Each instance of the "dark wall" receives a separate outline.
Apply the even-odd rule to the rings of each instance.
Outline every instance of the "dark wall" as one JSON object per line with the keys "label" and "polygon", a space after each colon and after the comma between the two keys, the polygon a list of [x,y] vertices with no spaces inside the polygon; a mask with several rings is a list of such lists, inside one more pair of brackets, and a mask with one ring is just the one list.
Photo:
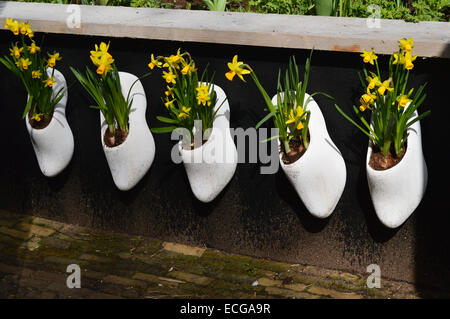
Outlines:
{"label": "dark wall", "polygon": [[[260,164],[239,164],[234,179],[212,204],[202,204],[192,195],[183,166],[172,163],[170,153],[173,143],[168,135],[154,135],[157,149],[155,160],[149,172],[133,191],[121,192],[115,187],[101,147],[98,111],[87,108],[92,102],[69,70],[70,65],[82,71],[90,62],[89,52],[97,42],[111,40],[110,50],[119,69],[139,76],[147,72],[150,53],[167,55],[175,52],[179,47],[190,52],[201,69],[209,62],[211,70],[216,70],[216,83],[224,89],[231,104],[231,127],[253,127],[264,115],[264,102],[253,82],[242,83],[237,78],[231,83],[225,78],[226,64],[236,54],[253,67],[269,94],[275,93],[277,72],[280,67],[285,68],[290,55],[295,54],[302,71],[309,51],[255,47],[125,39],[110,39],[82,36],[46,35],[45,48],[49,51],[58,50],[64,58],[57,67],[70,83],[67,116],[75,138],[75,152],[71,163],[61,175],[52,179],[45,178],[40,171],[21,115],[26,101],[26,92],[17,79],[0,65],[0,116],[2,123],[2,152],[0,158],[0,210],[33,214],[76,224],[151,236],[165,240],[217,248],[230,252],[270,258],[283,261],[364,272],[370,263],[380,264],[382,276],[445,287],[449,285],[450,239],[446,233],[450,219],[445,203],[445,188],[435,187],[432,201],[433,186],[445,181],[442,172],[447,170],[448,152],[440,152],[448,135],[447,131],[435,124],[449,104],[446,100],[447,83],[440,74],[448,74],[450,61],[442,59],[418,59],[411,83],[428,82],[428,97],[422,110],[433,109],[432,116],[422,122],[424,151],[429,171],[428,189],[421,204],[409,220],[397,230],[386,229],[378,220],[372,206],[365,174],[365,159],[368,139],[337,113],[331,101],[320,96],[316,98],[325,117],[330,135],[344,156],[347,168],[347,181],[345,190],[335,212],[326,220],[315,219],[308,213],[281,170],[275,175],[259,175]],[[363,64],[358,54],[316,51],[313,56],[309,92],[321,91],[332,95],[343,109],[350,113],[360,94],[360,86],[357,74]],[[160,126],[154,116],[165,113],[160,99],[164,86],[159,71],[143,81],[148,100],[147,119],[150,127]],[[10,34],[2,31],[0,35],[0,52],[6,53],[11,39]],[[387,65],[386,57],[380,57],[382,65]]]}

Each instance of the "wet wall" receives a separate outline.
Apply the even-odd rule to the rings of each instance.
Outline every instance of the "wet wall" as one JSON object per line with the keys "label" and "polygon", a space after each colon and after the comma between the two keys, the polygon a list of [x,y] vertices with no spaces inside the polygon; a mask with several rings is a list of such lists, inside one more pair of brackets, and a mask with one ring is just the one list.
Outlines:
{"label": "wet wall", "polygon": [[[446,187],[435,186],[448,183],[443,174],[448,168],[448,151],[441,151],[448,134],[446,129],[437,125],[449,105],[445,100],[448,81],[440,74],[449,74],[449,60],[433,58],[417,60],[411,83],[415,85],[426,81],[428,96],[422,110],[432,109],[432,116],[422,121],[423,147],[429,172],[428,188],[422,202],[411,217],[397,230],[386,229],[377,219],[370,198],[365,171],[367,138],[338,113],[329,99],[317,96],[317,101],[325,117],[330,135],[344,157],[347,169],[347,180],[345,190],[333,214],[324,220],[314,218],[307,211],[282,171],[272,175],[260,175],[260,163],[239,164],[235,176],[218,198],[210,204],[200,203],[192,194],[183,165],[171,162],[170,153],[173,143],[168,135],[155,135],[156,156],[150,171],[132,191],[122,192],[115,187],[101,146],[98,111],[87,107],[93,103],[69,70],[70,65],[82,71],[90,63],[89,54],[95,43],[112,40],[110,50],[119,69],[139,76],[147,72],[150,53],[169,55],[180,49],[190,51],[201,71],[209,62],[209,69],[216,72],[215,81],[227,94],[231,109],[231,127],[252,128],[265,115],[263,99],[250,77],[246,84],[236,79],[231,83],[225,78],[226,64],[236,54],[252,66],[270,95],[275,94],[278,68],[286,68],[289,56],[295,55],[302,71],[310,51],[241,46],[60,35],[45,35],[45,49],[59,51],[63,57],[57,67],[65,76],[70,87],[67,108],[67,117],[75,138],[75,151],[72,161],[62,174],[54,178],[45,178],[40,171],[21,115],[26,101],[26,93],[20,82],[4,67],[0,65],[0,117],[2,125],[2,143],[0,161],[0,210],[31,214],[74,224],[115,231],[149,236],[169,241],[215,248],[230,252],[289,262],[362,272],[371,264],[379,264],[383,278],[391,278],[415,282],[420,286],[449,287],[450,239],[447,235],[450,219],[446,202]],[[357,73],[363,64],[357,53],[314,51],[308,92],[322,91],[330,94],[345,111],[349,112],[361,93]],[[150,127],[161,126],[155,117],[166,112],[160,100],[164,87],[160,72],[155,72],[143,81],[148,100],[147,119]],[[0,52],[7,53],[11,34],[0,31]],[[387,57],[380,57],[381,65],[386,65]]]}

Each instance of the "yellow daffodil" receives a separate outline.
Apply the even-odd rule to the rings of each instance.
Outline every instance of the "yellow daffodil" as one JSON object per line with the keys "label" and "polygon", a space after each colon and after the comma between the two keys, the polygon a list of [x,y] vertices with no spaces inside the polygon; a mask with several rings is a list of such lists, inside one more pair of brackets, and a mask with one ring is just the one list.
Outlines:
{"label": "yellow daffodil", "polygon": [[174,97],[173,88],[172,88],[168,86],[167,87],[167,91],[165,91],[165,94],[168,98],[169,96]]}
{"label": "yellow daffodil", "polygon": [[360,101],[364,104],[373,104],[376,97],[376,96],[370,93],[370,91],[367,93],[362,95]]}
{"label": "yellow daffodil", "polygon": [[19,57],[20,59],[21,53],[23,51],[23,47],[21,48],[16,47],[18,46],[13,46],[12,50],[11,48],[10,51],[10,55],[18,59]]}
{"label": "yellow daffodil", "polygon": [[5,24],[4,27],[5,29],[9,29],[10,27],[13,23],[13,19],[11,18],[6,18]]}
{"label": "yellow daffodil", "polygon": [[369,63],[373,65],[374,65],[374,61],[377,60],[378,57],[375,55],[373,50],[369,51],[367,51],[364,49],[363,48],[363,53],[360,55],[363,59],[364,63]]}
{"label": "yellow daffodil", "polygon": [[173,99],[174,100],[169,100],[168,96],[166,99],[165,106],[167,108],[168,108],[173,104],[175,100]]}
{"label": "yellow daffodil", "polygon": [[148,66],[152,71],[155,66],[159,68],[161,68],[162,64],[163,63],[156,59],[154,59],[154,55],[152,53],[151,55],[151,61],[148,65]]}
{"label": "yellow daffodil", "polygon": [[41,116],[44,114],[39,113],[38,115],[37,113],[35,114],[31,117],[31,120],[36,120],[38,122],[42,121],[41,120]]}
{"label": "yellow daffodil", "polygon": [[392,80],[390,77],[388,80],[383,81],[383,82],[378,89],[378,93],[381,95],[384,95],[385,91],[387,90],[392,93],[393,89],[391,86]]}
{"label": "yellow daffodil", "polygon": [[39,51],[40,51],[40,47],[36,46],[35,42],[32,42],[30,46],[29,45],[28,49],[30,53],[30,54],[34,54]]}
{"label": "yellow daffodil", "polygon": [[113,69],[112,65],[114,61],[114,59],[110,58],[108,54],[103,54],[98,61],[98,67],[96,71],[96,73],[103,76],[104,77]]}
{"label": "yellow daffodil", "polygon": [[368,76],[366,79],[366,80],[368,83],[367,89],[373,90],[376,86],[380,86],[381,84],[381,82],[378,77],[374,75],[373,77]]}
{"label": "yellow daffodil", "polygon": [[45,87],[52,87],[56,82],[54,78],[55,77],[50,77],[52,78],[48,78],[42,82],[46,83],[45,84]]}
{"label": "yellow daffodil", "polygon": [[15,21],[10,21],[8,26],[11,32],[13,32],[14,35],[19,35],[20,27],[20,23],[18,21],[14,20]]}
{"label": "yellow daffodil", "polygon": [[27,24],[22,22],[22,23],[19,24],[19,29],[21,34],[24,35],[27,33],[27,29],[31,28],[29,27],[31,26]]}
{"label": "yellow daffodil", "polygon": [[409,38],[407,39],[403,38],[399,40],[399,48],[407,52],[412,52],[412,48],[414,48],[413,44],[414,40],[413,38]]}
{"label": "yellow daffodil", "polygon": [[210,106],[211,104],[210,99],[208,86],[204,84],[201,84],[200,87],[196,88],[197,92],[197,101],[200,106],[201,103],[204,107],[206,105]]}
{"label": "yellow daffodil", "polygon": [[56,64],[56,62],[62,59],[59,54],[58,52],[53,53],[55,54],[50,54],[48,53],[49,58],[47,62],[47,66],[53,68]]}
{"label": "yellow daffodil", "polygon": [[28,59],[29,58],[23,59],[25,58],[20,58],[20,60],[16,62],[17,67],[18,67],[22,70],[27,70],[28,68],[32,63],[33,62]]}
{"label": "yellow daffodil", "polygon": [[164,67],[174,67],[179,68],[178,64],[183,60],[182,54],[180,54],[180,50],[179,48],[176,55],[171,55],[168,57],[166,57],[164,58],[165,62],[163,66]]}
{"label": "yellow daffodil", "polygon": [[238,55],[234,55],[232,62],[229,62],[228,65],[230,71],[225,74],[228,80],[232,81],[235,75],[239,75],[238,76],[241,80],[245,82],[245,81],[242,75],[248,74],[252,73],[249,70],[241,68],[241,64],[242,66],[244,62],[238,61]]}
{"label": "yellow daffodil", "polygon": [[99,47],[96,43],[95,48],[95,50],[91,51],[90,52],[90,56],[91,60],[93,63],[97,68],[97,73],[106,76],[107,73],[112,70],[112,69],[111,65],[114,61],[113,57],[108,52],[109,47],[109,43],[107,44],[103,42],[102,41]]}
{"label": "yellow daffodil", "polygon": [[29,27],[31,26],[28,26],[26,32],[26,34],[31,40],[34,36],[34,31]]}
{"label": "yellow daffodil", "polygon": [[184,118],[188,117],[191,109],[190,107],[188,108],[187,108],[184,106],[182,106],[182,111],[178,116],[178,117],[183,118]]}
{"label": "yellow daffodil", "polygon": [[393,64],[405,64],[405,54],[401,52],[397,53],[395,53],[393,54],[394,58]]}
{"label": "yellow daffodil", "polygon": [[191,75],[194,71],[195,73],[196,69],[193,65],[189,64],[187,64],[182,68],[181,73],[184,75]]}
{"label": "yellow daffodil", "polygon": [[173,73],[172,70],[168,70],[170,71],[168,72],[163,71],[163,76],[162,76],[166,81],[169,85],[170,83],[175,84],[176,82],[176,74]]}
{"label": "yellow daffodil", "polygon": [[413,101],[410,99],[409,99],[407,95],[403,95],[397,98],[398,104],[398,109],[406,107],[407,104]]}
{"label": "yellow daffodil", "polygon": [[366,109],[368,109],[372,108],[370,106],[370,104],[362,103],[359,108],[363,113]]}
{"label": "yellow daffodil", "polygon": [[412,62],[416,60],[417,56],[418,55],[412,56],[410,52],[406,52],[404,57],[405,63],[405,69],[409,70],[413,69],[414,65]]}
{"label": "yellow daffodil", "polygon": [[[297,123],[297,122],[303,114],[303,110],[301,106],[297,106],[295,113],[294,114],[294,109],[291,109],[290,112],[288,120],[284,123],[287,124]],[[304,127],[302,122],[300,121],[299,121],[296,127],[297,130],[301,130]]]}
{"label": "yellow daffodil", "polygon": [[32,78],[37,79],[39,79],[40,78],[42,74],[41,73],[39,70],[34,70],[36,71],[32,71]]}

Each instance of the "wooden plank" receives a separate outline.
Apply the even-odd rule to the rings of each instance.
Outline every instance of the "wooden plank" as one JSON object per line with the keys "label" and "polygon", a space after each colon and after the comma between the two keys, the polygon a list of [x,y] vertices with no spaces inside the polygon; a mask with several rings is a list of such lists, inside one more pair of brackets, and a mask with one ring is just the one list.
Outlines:
{"label": "wooden plank", "polygon": [[[5,18],[10,17],[31,23],[36,31],[54,33],[136,38],[211,43],[290,48],[309,49],[313,47],[318,50],[360,52],[364,49],[375,49],[377,53],[391,54],[397,47],[397,39],[410,36],[415,39],[415,54],[426,57],[441,57],[450,58],[450,22],[431,22],[409,23],[398,20],[380,20],[380,28],[368,28],[367,19],[267,14],[218,12],[194,10],[155,9],[143,8],[65,5],[37,3],[5,2],[0,1],[0,14],[1,28]],[[74,10],[80,10],[81,23],[79,28],[70,28],[67,22],[74,14]]]}

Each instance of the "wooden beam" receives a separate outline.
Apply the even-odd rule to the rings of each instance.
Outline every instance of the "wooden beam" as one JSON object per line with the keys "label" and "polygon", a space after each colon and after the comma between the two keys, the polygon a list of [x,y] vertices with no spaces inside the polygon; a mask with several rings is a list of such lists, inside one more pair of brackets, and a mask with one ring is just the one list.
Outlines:
{"label": "wooden beam", "polygon": [[[398,38],[415,38],[414,52],[420,56],[450,58],[450,22],[431,22],[409,23],[398,20],[380,20],[380,28],[368,28],[367,19],[290,15],[244,13],[216,12],[193,10],[134,8],[128,7],[61,5],[55,4],[10,2],[0,1],[0,27],[3,27],[5,18],[9,17],[30,23],[37,32],[135,38],[228,44],[288,48],[311,49],[352,52],[362,52],[362,49],[375,49],[376,53],[389,54],[396,50]],[[79,28],[71,28],[67,21],[76,15],[76,9],[80,12],[81,23]]]}

